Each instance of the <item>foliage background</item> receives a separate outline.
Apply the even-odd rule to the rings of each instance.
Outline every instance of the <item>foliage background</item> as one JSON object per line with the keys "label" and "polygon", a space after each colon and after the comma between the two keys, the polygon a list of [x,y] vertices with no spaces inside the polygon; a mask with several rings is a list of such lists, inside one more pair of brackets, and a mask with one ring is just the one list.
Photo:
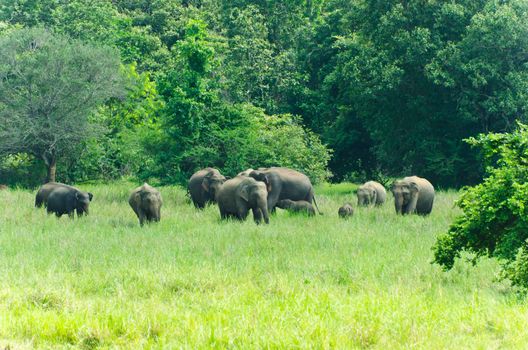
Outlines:
{"label": "foliage background", "polygon": [[[258,1],[246,0],[88,1],[5,0],[0,6],[0,31],[39,25],[84,41],[118,48],[123,65],[131,68],[137,84],[125,101],[110,102],[102,108],[98,120],[109,127],[107,133],[86,143],[70,162],[59,164],[63,181],[130,176],[180,182],[196,169],[205,165],[217,166],[229,176],[248,166],[277,165],[279,161],[309,172],[316,181],[328,177],[327,165],[334,181],[414,174],[429,178],[436,186],[455,187],[479,182],[483,174],[479,153],[461,140],[481,133],[511,131],[517,120],[524,121],[528,100],[528,28],[526,0],[463,0],[452,2],[333,0]],[[297,135],[291,144],[304,144],[293,155],[282,151],[274,144],[258,143],[275,133],[280,140],[288,132]],[[274,122],[265,125],[267,134],[251,139],[251,129],[258,133],[266,120],[285,120],[293,116],[287,129]]]}

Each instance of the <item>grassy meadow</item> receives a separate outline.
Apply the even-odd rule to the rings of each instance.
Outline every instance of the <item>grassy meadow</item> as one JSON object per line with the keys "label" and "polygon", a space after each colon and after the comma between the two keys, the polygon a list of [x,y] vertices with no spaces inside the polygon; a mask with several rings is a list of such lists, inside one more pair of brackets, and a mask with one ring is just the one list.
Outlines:
{"label": "grassy meadow", "polygon": [[337,208],[346,201],[355,202],[351,184],[325,185],[316,190],[319,207],[326,215],[309,218],[278,211],[269,225],[256,226],[250,217],[246,222],[220,222],[217,207],[212,206],[203,211],[196,211],[187,200],[183,190],[176,187],[160,187],[164,200],[161,223],[141,228],[127,201],[130,190],[137,185],[126,183],[78,186],[95,194],[90,215],[79,220],[59,219],[33,207],[35,192],[23,190],[0,191],[0,349],[93,349],[97,348],[152,349],[264,348],[483,349],[521,349],[528,345],[528,304],[513,292],[506,282],[496,282],[497,264],[488,259],[475,268],[465,262],[458,262],[448,274],[430,263],[435,236],[445,230],[459,212],[453,205],[457,192],[438,192],[432,215],[426,218],[415,216],[401,217],[395,216],[392,200],[380,209],[357,209],[353,218],[347,221],[337,218]]}

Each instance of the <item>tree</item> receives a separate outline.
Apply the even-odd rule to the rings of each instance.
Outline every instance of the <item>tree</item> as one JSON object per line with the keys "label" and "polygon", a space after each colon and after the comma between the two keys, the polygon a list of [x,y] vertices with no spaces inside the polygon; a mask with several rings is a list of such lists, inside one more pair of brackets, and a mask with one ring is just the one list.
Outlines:
{"label": "tree", "polygon": [[518,129],[511,133],[498,134],[492,133],[468,140],[471,144],[481,149],[487,162],[487,177],[481,184],[466,189],[456,204],[464,211],[450,227],[448,232],[439,236],[434,247],[434,261],[442,266],[447,270],[452,268],[456,259],[461,257],[462,252],[472,253],[474,263],[480,257],[485,256],[497,258],[503,266],[503,277],[507,277],[517,286],[528,292],[528,129],[527,125],[519,124]]}
{"label": "tree", "polygon": [[11,154],[26,153],[42,159],[47,166],[47,181],[55,181],[57,160],[62,156],[71,152],[82,142],[98,131],[90,121],[90,116],[100,105],[111,97],[121,96],[124,91],[124,81],[120,72],[119,56],[113,49],[85,44],[40,28],[15,30],[0,38],[0,117],[0,154]]}

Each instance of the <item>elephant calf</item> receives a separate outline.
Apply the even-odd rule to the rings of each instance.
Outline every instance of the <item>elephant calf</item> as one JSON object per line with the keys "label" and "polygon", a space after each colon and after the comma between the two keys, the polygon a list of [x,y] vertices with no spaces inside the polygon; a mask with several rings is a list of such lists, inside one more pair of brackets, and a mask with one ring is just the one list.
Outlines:
{"label": "elephant calf", "polygon": [[64,214],[66,214],[73,219],[75,210],[78,217],[88,214],[89,210],[89,205],[93,198],[92,193],[83,192],[74,187],[64,185],[62,186],[57,186],[51,191],[47,197],[47,210],[48,214],[55,213],[56,217],[60,217]]}
{"label": "elephant calf", "polygon": [[268,191],[265,183],[256,180],[250,177],[238,176],[227,181],[219,188],[217,196],[217,201],[222,219],[226,219],[232,217],[242,220],[246,219],[250,209],[252,209],[254,221],[258,224],[263,220],[267,225],[269,221],[268,206],[267,201]]}
{"label": "elephant calf", "polygon": [[387,193],[384,187],[380,183],[373,181],[369,181],[364,184],[358,188],[357,193],[358,202],[358,206],[367,206],[371,205],[380,206],[385,202]]}
{"label": "elephant calf", "polygon": [[285,209],[289,211],[300,213],[304,213],[308,215],[309,216],[313,216],[315,215],[315,211],[311,203],[302,200],[298,201],[294,201],[289,199],[285,199],[278,201],[276,205],[278,208]]}
{"label": "elephant calf", "polygon": [[346,203],[338,209],[338,214],[340,218],[347,219],[353,216],[354,210],[351,204],[347,203]]}
{"label": "elephant calf", "polygon": [[133,190],[129,198],[129,203],[132,208],[138,217],[141,226],[143,226],[145,221],[148,222],[159,222],[161,217],[160,212],[162,204],[162,198],[159,191],[146,183],[143,184],[143,185]]}

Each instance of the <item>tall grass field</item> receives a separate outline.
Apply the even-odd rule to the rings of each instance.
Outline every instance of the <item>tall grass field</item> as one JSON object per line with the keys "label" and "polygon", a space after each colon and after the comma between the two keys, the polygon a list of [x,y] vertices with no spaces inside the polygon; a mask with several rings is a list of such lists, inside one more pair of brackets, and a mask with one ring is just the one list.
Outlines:
{"label": "tall grass field", "polygon": [[457,192],[438,192],[431,216],[395,216],[392,198],[381,208],[357,208],[351,220],[340,220],[336,209],[346,201],[355,202],[352,184],[325,185],[316,189],[318,203],[324,215],[311,218],[278,210],[267,225],[256,226],[250,216],[246,222],[221,221],[216,205],[199,212],[188,202],[183,189],[176,187],[160,187],[164,202],[161,222],[141,228],[127,201],[130,192],[137,184],[120,182],[106,185],[84,185],[78,186],[95,194],[88,217],[72,220],[65,216],[59,219],[33,207],[35,192],[12,189],[0,192],[0,349],[308,349],[520,349],[528,347],[528,305],[506,283],[497,281],[497,263],[486,259],[475,268],[463,259],[448,273],[431,264],[433,243],[437,234],[444,232],[459,212],[454,206]]}

